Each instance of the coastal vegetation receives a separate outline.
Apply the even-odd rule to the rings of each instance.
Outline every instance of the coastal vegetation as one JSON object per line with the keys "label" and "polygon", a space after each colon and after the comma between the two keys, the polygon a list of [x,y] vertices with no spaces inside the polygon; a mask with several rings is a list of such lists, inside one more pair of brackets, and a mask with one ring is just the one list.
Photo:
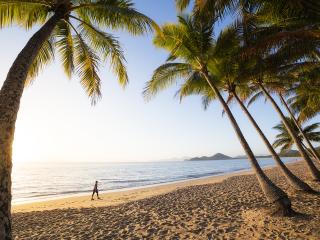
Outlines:
{"label": "coastal vegetation", "polygon": [[[286,130],[308,167],[312,180],[320,181],[320,172],[313,160],[319,160],[317,153],[311,143],[312,139],[308,138],[301,128],[283,95],[296,96],[295,92],[310,76],[310,72],[315,72],[319,65],[319,36],[318,32],[319,22],[318,16],[315,12],[319,4],[312,0],[308,5],[284,1],[194,1],[176,0],[177,7],[181,12],[193,3],[191,15],[180,15],[178,24],[166,24],[162,26],[162,33],[155,36],[154,41],[155,45],[168,51],[169,55],[166,62],[155,70],[151,80],[147,83],[144,94],[147,99],[174,84],[181,83],[177,93],[180,99],[193,94],[199,94],[203,96],[203,103],[206,108],[211,101],[216,100],[220,102],[224,112],[228,117],[245,152],[256,174],[261,187],[270,203],[275,206],[274,210],[283,215],[289,215],[293,213],[288,195],[276,186],[262,171],[228,106],[231,101],[236,101],[255,128],[288,181],[297,190],[312,193],[316,193],[311,187],[296,176],[286,167],[244,104],[244,101],[249,99],[249,105],[261,96],[265,96],[277,112]],[[214,36],[213,32],[218,21],[233,14],[237,17],[235,21],[220,32],[219,36]],[[285,107],[295,125],[290,124],[288,119],[272,95],[278,96],[281,102]],[[305,147],[299,134],[305,139],[311,152]],[[316,82],[317,76],[312,75],[312,79]],[[315,98],[319,100],[319,95],[315,94]],[[298,128],[298,132],[294,130],[294,126]]]}
{"label": "coastal vegetation", "polygon": [[[178,23],[165,23],[159,28],[153,20],[134,9],[133,3],[128,0],[5,0],[0,2],[0,28],[9,27],[16,24],[28,29],[40,24],[40,29],[32,36],[15,60],[8,73],[0,92],[0,239],[12,240],[11,202],[12,145],[20,102],[25,86],[31,83],[45,66],[51,62],[57,52],[67,77],[77,74],[84,89],[94,105],[101,96],[101,80],[99,76],[99,65],[106,62],[110,64],[121,86],[125,87],[128,82],[124,53],[118,40],[111,34],[107,33],[106,29],[126,31],[133,35],[140,35],[156,29],[153,42],[155,46],[168,52],[168,59],[154,71],[143,92],[145,99],[149,100],[160,92],[180,82],[177,94],[181,100],[189,95],[201,95],[205,109],[213,101],[218,101],[224,113],[228,118],[253,169],[261,189],[269,203],[270,213],[284,216],[292,216],[296,212],[292,209],[290,196],[270,179],[260,166],[239,125],[233,114],[230,103],[235,102],[242,110],[259,135],[287,181],[293,189],[304,193],[318,194],[308,184],[312,181],[320,181],[320,155],[313,143],[320,140],[318,123],[304,126],[306,121],[316,116],[320,110],[320,73],[319,68],[320,50],[320,4],[318,0],[296,0],[292,1],[280,0],[220,0],[213,1],[203,0],[176,0],[178,12]],[[275,142],[271,144],[247,107],[263,96],[271,104],[281,121],[275,128],[279,133]],[[282,152],[288,152],[294,145],[308,169],[308,180],[303,180],[288,169],[275,149],[280,147]],[[231,16],[233,20],[220,33],[214,34],[218,23]]]}
{"label": "coastal vegetation", "polygon": [[[241,130],[228,105],[221,94],[219,87],[225,78],[224,72],[226,72],[232,75],[232,66],[225,64],[219,64],[224,57],[229,55],[227,48],[232,42],[238,40],[233,38],[233,31],[228,29],[220,34],[217,40],[213,38],[213,25],[211,21],[205,22],[200,21],[201,17],[191,16],[179,17],[179,24],[165,24],[162,28],[162,33],[157,35],[154,40],[156,46],[166,49],[169,53],[168,61],[154,71],[152,78],[147,84],[144,94],[147,99],[153,96],[162,90],[170,86],[178,80],[182,80],[182,87],[177,94],[183,95],[183,89],[190,87],[193,83],[202,85],[206,84],[214,96],[220,103],[224,111],[228,117],[259,181],[260,185],[268,200],[273,204],[275,211],[285,214],[292,214],[291,203],[286,193],[276,186],[264,173],[253,153]],[[226,70],[221,74],[214,74],[216,69]]]}

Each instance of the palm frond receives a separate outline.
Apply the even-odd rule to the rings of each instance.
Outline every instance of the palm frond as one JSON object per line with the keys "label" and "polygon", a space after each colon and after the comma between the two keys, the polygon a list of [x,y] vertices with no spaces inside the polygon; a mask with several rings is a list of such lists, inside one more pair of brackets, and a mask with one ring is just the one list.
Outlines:
{"label": "palm frond", "polygon": [[306,134],[314,132],[315,130],[319,128],[320,124],[320,123],[314,123],[312,124],[311,124],[305,127],[304,128],[303,130]]}
{"label": "palm frond", "polygon": [[101,97],[101,80],[98,74],[98,70],[100,63],[99,58],[84,40],[82,36],[78,32],[74,37],[73,41],[74,43],[75,64],[75,68],[80,79],[81,84],[91,99],[92,104],[96,104],[97,100]]}
{"label": "palm frond", "polygon": [[29,69],[27,79],[25,85],[27,86],[33,83],[34,80],[42,69],[54,59],[54,54],[53,39],[51,38],[44,42],[39,51],[35,59],[31,65]]}
{"label": "palm frond", "polygon": [[204,110],[207,110],[209,106],[212,101],[212,98],[211,97],[207,95],[203,95],[201,99],[202,105]]}
{"label": "palm frond", "polygon": [[190,4],[191,0],[177,0],[175,1],[176,3],[176,7],[180,12],[186,9]]}
{"label": "palm frond", "polygon": [[[231,105],[232,101],[233,103],[234,98],[233,94],[229,94],[227,98],[226,103],[229,105]],[[222,118],[225,114],[225,110],[222,110]]]}
{"label": "palm frond", "polygon": [[88,40],[91,47],[101,56],[103,61],[110,60],[111,68],[118,78],[119,83],[124,87],[128,82],[128,77],[125,65],[126,60],[125,59],[123,52],[117,39],[110,34],[101,31],[96,28],[90,23],[85,22],[79,19],[81,23],[79,26],[81,35]]}
{"label": "palm frond", "polygon": [[144,97],[148,100],[149,99],[160,91],[165,89],[176,82],[177,81],[182,78],[186,78],[192,74],[192,69],[190,65],[186,63],[165,63],[159,67],[155,70],[152,77],[150,81],[148,81],[145,88],[143,92]]}
{"label": "palm frond", "polygon": [[8,27],[15,24],[23,27],[28,29],[37,24],[43,24],[49,16],[51,7],[51,1],[43,1],[37,0],[33,1],[29,0],[18,1],[10,0],[7,0],[0,2],[0,28]]}
{"label": "palm frond", "polygon": [[73,38],[70,27],[67,22],[63,21],[60,21],[57,26],[56,29],[56,34],[55,32],[57,39],[56,44],[57,50],[59,53],[61,57],[62,64],[64,68],[64,71],[70,79],[74,71],[74,47]]}
{"label": "palm frond", "polygon": [[135,10],[131,1],[125,0],[98,0],[100,1],[80,4],[79,6],[74,7],[74,10],[80,17],[85,19],[88,18],[96,25],[103,27],[108,27],[114,29],[122,29],[127,31],[134,35],[139,35],[150,31],[154,28],[159,29],[158,25],[154,21],[143,14]]}
{"label": "palm frond", "polygon": [[264,93],[261,91],[258,92],[252,96],[251,97],[248,101],[247,106],[248,107],[260,98],[263,97],[264,97]]}
{"label": "palm frond", "polygon": [[213,96],[212,91],[209,87],[205,79],[197,72],[193,72],[184,82],[178,91],[177,94],[179,97],[181,102],[183,98],[192,95],[197,95],[201,94],[206,95],[211,97]]}

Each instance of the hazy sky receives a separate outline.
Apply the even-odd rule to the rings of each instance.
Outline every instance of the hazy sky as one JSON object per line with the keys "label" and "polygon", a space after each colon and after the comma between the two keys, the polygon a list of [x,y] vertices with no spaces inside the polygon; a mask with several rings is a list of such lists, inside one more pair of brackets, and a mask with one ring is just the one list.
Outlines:
{"label": "hazy sky", "polygon": [[[14,162],[41,161],[147,161],[209,155],[219,152],[231,155],[243,154],[243,151],[226,116],[222,118],[220,105],[216,103],[212,104],[208,110],[204,111],[199,97],[191,97],[186,99],[180,104],[178,100],[173,97],[177,88],[172,88],[160,94],[153,100],[147,103],[143,99],[141,93],[145,84],[150,78],[154,69],[166,60],[167,53],[162,50],[156,49],[152,44],[152,35],[140,37],[133,37],[123,33],[117,33],[124,49],[127,62],[130,83],[125,90],[119,87],[116,79],[107,66],[101,69],[103,99],[95,107],[91,106],[90,101],[81,87],[77,78],[70,80],[65,76],[58,59],[43,71],[33,84],[25,90],[22,100],[17,122],[13,153]],[[1,86],[14,59],[35,30],[26,32],[25,30],[14,27],[0,30],[0,54],[0,80]],[[171,21],[176,21],[176,14],[173,0],[152,1],[148,0],[135,0],[136,8],[159,23]],[[280,121],[270,106],[262,101],[252,106],[250,110],[270,140],[274,139],[276,132],[270,128]],[[253,150],[257,154],[266,153],[266,149],[237,106],[233,106],[234,113]]]}

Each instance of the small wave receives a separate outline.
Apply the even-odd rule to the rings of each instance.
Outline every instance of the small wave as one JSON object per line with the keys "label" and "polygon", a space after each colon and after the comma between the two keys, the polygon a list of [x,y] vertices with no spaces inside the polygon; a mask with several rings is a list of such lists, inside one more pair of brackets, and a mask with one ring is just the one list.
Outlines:
{"label": "small wave", "polygon": [[226,173],[223,171],[214,171],[216,172],[212,172],[200,174],[194,174],[186,175],[187,178],[196,178],[209,176],[221,174]]}
{"label": "small wave", "polygon": [[232,169],[232,172],[235,171],[247,170],[249,168],[242,167],[244,168],[238,168]]}
{"label": "small wave", "polygon": [[137,183],[142,182],[140,183],[153,181],[152,179],[147,179],[135,180],[131,180],[125,179],[127,180],[112,180],[108,182],[113,183]]}
{"label": "small wave", "polygon": [[[37,193],[33,192],[33,194],[30,194],[29,198],[35,198],[48,197],[52,196],[67,195],[71,194],[86,193],[91,192],[91,190],[77,190],[73,191],[63,191],[57,192],[59,191],[52,193],[48,192],[42,193]],[[27,196],[26,198],[28,198]]]}

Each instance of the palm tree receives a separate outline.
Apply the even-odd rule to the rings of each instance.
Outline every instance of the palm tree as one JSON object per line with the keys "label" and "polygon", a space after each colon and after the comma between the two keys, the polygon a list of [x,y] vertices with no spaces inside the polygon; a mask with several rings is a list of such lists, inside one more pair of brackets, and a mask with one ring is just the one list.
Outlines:
{"label": "palm tree", "polygon": [[[215,42],[212,36],[213,29],[211,25],[207,25],[202,22],[197,22],[195,18],[185,17],[187,18],[179,17],[179,24],[167,24],[162,27],[162,33],[157,35],[154,40],[154,44],[159,47],[166,49],[170,54],[167,62],[156,69],[153,74],[152,79],[148,82],[144,91],[145,98],[149,99],[160,91],[168,87],[174,83],[179,79],[183,80],[186,85],[192,81],[203,79],[221,104],[228,117],[247,156],[256,174],[257,178],[264,193],[269,202],[274,206],[276,211],[284,215],[292,213],[291,204],[287,194],[274,184],[264,173],[258,163],[251,149],[243,135],[233,115],[218,88],[219,79],[213,74],[209,70],[214,68],[220,63],[215,61],[215,57],[219,57],[219,54],[223,54],[220,47],[215,47],[222,42]],[[229,66],[222,66],[227,68]]]}
{"label": "palm tree", "polygon": [[[309,192],[314,192],[314,190],[291,172],[281,160],[264,134],[246,107],[243,101],[248,98],[252,91],[248,86],[246,76],[248,62],[246,61],[242,62],[241,59],[234,57],[237,56],[240,49],[240,42],[235,34],[236,30],[237,29],[227,28],[221,34],[216,47],[215,45],[216,51],[223,51],[223,56],[222,53],[220,57],[221,58],[214,60],[220,64],[216,64],[215,68],[211,68],[212,73],[219,79],[219,89],[228,93],[227,104],[231,103],[234,101],[239,104],[242,110],[248,118],[251,123],[254,127],[265,144],[269,152],[270,153],[289,183],[295,190]],[[177,93],[180,97],[180,99],[193,94],[199,94],[203,96],[202,101],[205,109],[207,108],[210,102],[216,99],[216,95],[211,90],[207,83],[199,77],[190,81],[182,86]]]}
{"label": "palm tree", "polygon": [[121,85],[126,86],[128,78],[124,64],[125,60],[119,42],[110,34],[103,31],[104,28],[123,29],[134,35],[142,34],[150,30],[155,25],[152,20],[135,10],[132,3],[127,0],[3,0],[0,4],[0,28],[18,24],[28,29],[37,24],[42,26],[30,39],[16,58],[9,71],[0,92],[0,203],[0,239],[12,239],[11,228],[11,180],[12,158],[12,145],[16,120],[21,98],[25,85],[31,81],[44,66],[52,60],[55,49],[59,52],[66,74],[70,77],[73,73],[77,73],[82,85],[94,104],[101,96],[100,86],[101,82],[98,72],[99,65],[103,61],[109,60],[112,67]]}
{"label": "palm tree", "polygon": [[[252,1],[251,4],[256,6],[252,8],[253,13],[249,18],[250,22],[248,22],[248,14],[242,14],[243,31],[242,35],[246,46],[245,54],[250,54],[258,55],[258,67],[261,75],[266,74],[260,71],[263,66],[264,61],[267,65],[267,71],[274,72],[274,66],[280,66],[275,72],[282,71],[286,73],[293,66],[298,65],[298,67],[310,64],[318,65],[319,59],[319,42],[320,36],[318,29],[320,25],[318,10],[320,6],[318,1],[311,0],[305,1],[297,0],[293,1],[277,0],[266,1]],[[299,151],[307,163],[314,179],[320,180],[320,173],[313,164],[311,160],[301,146],[298,146]],[[285,121],[280,111],[270,94],[266,93],[266,89],[261,81],[264,77],[259,76],[260,80],[256,82],[273,105],[283,121]],[[229,6],[238,6],[242,12],[247,4],[240,4],[247,1],[221,1],[229,4]],[[316,159],[320,162],[320,157],[315,150],[309,140],[305,138],[308,145]],[[278,95],[291,116],[295,121],[295,118],[285,102],[281,92],[277,91]],[[297,121],[297,127],[301,130]],[[293,135],[293,140],[297,137]],[[295,139],[296,144],[300,145]],[[289,132],[293,133],[289,128]],[[303,131],[299,132],[303,135]]]}
{"label": "palm tree", "polygon": [[[273,65],[280,65],[283,71],[289,69],[284,64],[290,67],[292,63],[300,65],[309,64],[309,61],[315,61],[317,65],[319,61],[319,43],[320,35],[318,31],[320,24],[320,20],[318,12],[320,5],[319,1],[311,0],[306,1],[298,0],[293,1],[279,0],[263,1],[233,0],[219,0],[215,1],[197,0],[193,0],[193,12],[204,15],[208,15],[208,12],[215,13],[210,15],[213,18],[222,18],[227,14],[236,14],[237,18],[233,23],[238,26],[243,40],[243,44],[246,49],[245,54],[249,53],[249,57],[253,53],[262,56],[267,55],[266,62]],[[299,151],[306,161],[309,168],[314,179],[320,180],[320,173],[314,165],[309,157],[302,147],[298,146]],[[190,0],[176,0],[177,9],[185,10],[191,2]],[[307,138],[305,138],[307,144],[311,151],[314,158],[320,162],[320,156]],[[294,120],[296,120],[280,93],[278,93],[279,97]],[[280,108],[276,107],[274,102],[269,93],[267,97],[271,102],[282,119],[285,120],[279,112]],[[313,97],[313,104],[309,103],[312,106],[318,106],[318,94],[317,97]],[[318,107],[307,107],[309,113],[314,114],[314,109]],[[263,92],[265,90],[261,81],[261,76],[258,84]],[[258,68],[261,68],[262,62],[258,58]],[[302,135],[303,135],[299,123],[295,121]]]}
{"label": "palm tree", "polygon": [[[272,65],[281,66],[277,71],[281,71],[287,74],[289,68],[289,73],[298,66],[299,71],[306,66],[312,64],[318,69],[319,55],[318,50],[320,46],[319,43],[320,35],[318,31],[320,24],[318,10],[320,6],[319,1],[310,0],[306,1],[297,0],[293,1],[277,0],[260,1],[260,8],[256,11],[255,16],[257,22],[257,26],[256,30],[251,32],[256,40],[251,45],[248,52],[252,52],[267,55],[265,61]],[[303,136],[303,132],[286,102],[281,91],[277,91],[278,96],[288,111],[290,115],[295,122]],[[305,138],[306,142],[317,160],[320,161],[320,158],[309,140]],[[319,176],[319,173],[314,173]],[[301,83],[304,85],[305,81]]]}
{"label": "palm tree", "polygon": [[[265,77],[265,71],[272,72],[275,66],[280,65],[282,69],[287,69],[284,65],[290,65],[295,61],[301,61],[302,56],[308,56],[308,60],[317,58],[314,50],[319,48],[319,36],[313,36],[319,24],[319,20],[312,4],[299,4],[300,0],[291,2],[285,1],[249,1],[245,0],[231,1],[200,1],[194,1],[194,6],[193,11],[206,16],[207,11],[215,12],[215,16],[210,14],[211,18],[224,16],[225,12],[233,14],[237,12],[238,17],[234,24],[238,27],[242,40],[243,47],[246,49],[245,53],[249,52],[251,57],[251,52],[255,52],[256,66],[254,76],[249,76],[257,81],[251,81],[255,86],[261,88],[262,91],[270,101],[283,121],[285,122],[284,115],[264,86],[262,81]],[[313,163],[309,156],[299,142],[293,131],[289,129],[301,155],[306,162],[313,178],[320,181],[320,172]],[[176,2],[179,9],[184,9],[189,5],[191,1],[177,0]],[[309,141],[307,142],[317,159],[317,154]],[[285,5],[286,12],[281,11]],[[310,0],[318,6],[317,2]],[[263,59],[265,54],[268,59]],[[297,35],[299,41],[295,40]],[[309,28],[305,29],[308,24]]]}
{"label": "palm tree", "polygon": [[[270,5],[264,1],[261,2],[264,2],[261,7],[253,8],[249,24],[247,19],[243,19],[244,26],[249,25],[251,28],[243,27],[244,50],[242,55],[246,55],[249,51],[250,61],[255,60],[255,65],[251,70],[251,85],[261,89],[262,92],[271,103],[287,128],[299,151],[302,157],[306,162],[312,176],[314,180],[320,180],[320,173],[303,147],[297,136],[286,121],[285,116],[276,102],[271,95],[268,87],[269,81],[273,82],[275,77],[276,79],[279,74],[290,72],[292,65],[298,67],[315,59],[315,57],[313,53],[319,41],[313,41],[311,44],[309,41],[305,41],[304,48],[296,44],[295,38],[286,35],[288,31],[297,28],[297,25],[289,20],[290,24],[283,23],[279,26],[274,24],[271,20],[273,16],[274,12],[269,13],[272,16],[269,16],[265,5]],[[285,14],[285,17],[291,16],[292,17],[300,11],[295,11],[293,10]],[[259,51],[261,43],[265,43],[264,52]],[[281,31],[280,37],[273,39],[272,37],[279,33]],[[294,6],[289,4],[292,9],[295,9]],[[286,36],[285,40],[281,37],[284,35]],[[282,0],[278,2],[285,4]],[[304,23],[299,22],[299,26]],[[268,38],[268,42],[264,40]],[[278,38],[278,42],[274,40]],[[255,50],[253,55],[251,52]],[[283,21],[283,16],[280,17]]]}
{"label": "palm tree", "polygon": [[[288,131],[284,125],[283,123],[279,123],[279,124],[272,128],[277,130],[280,132],[276,135],[276,139],[272,145],[276,148],[280,147],[281,152],[284,152],[291,149],[294,143]],[[320,131],[315,131],[319,128],[320,124],[320,123],[314,123],[304,127],[302,130],[305,136],[311,141],[316,142],[320,142]],[[287,120],[298,136],[300,141],[301,141],[305,149],[308,150],[306,146],[303,143],[304,138],[300,132],[293,119],[287,117]],[[312,154],[311,151],[310,154]]]}

